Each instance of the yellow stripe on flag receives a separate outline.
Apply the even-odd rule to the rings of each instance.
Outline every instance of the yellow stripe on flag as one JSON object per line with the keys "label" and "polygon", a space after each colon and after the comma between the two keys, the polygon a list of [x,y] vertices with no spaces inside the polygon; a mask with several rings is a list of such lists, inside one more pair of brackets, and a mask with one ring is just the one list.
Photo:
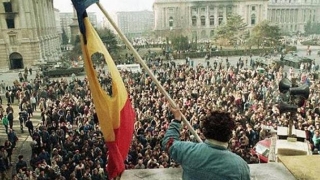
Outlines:
{"label": "yellow stripe on flag", "polygon": [[[89,81],[89,85],[93,99],[93,101],[99,119],[99,123],[106,142],[110,142],[115,141],[114,129],[119,128],[120,124],[120,112],[124,106],[127,100],[128,96],[125,86],[118,70],[112,58],[95,30],[89,21],[87,17],[84,20],[86,31],[87,44],[85,45],[82,37],[81,42],[84,59],[85,70]],[[93,63],[91,59],[92,55],[97,52],[102,53],[104,56],[110,73],[112,78],[112,97],[106,94],[106,93],[101,87],[96,75],[96,71],[93,67]]]}

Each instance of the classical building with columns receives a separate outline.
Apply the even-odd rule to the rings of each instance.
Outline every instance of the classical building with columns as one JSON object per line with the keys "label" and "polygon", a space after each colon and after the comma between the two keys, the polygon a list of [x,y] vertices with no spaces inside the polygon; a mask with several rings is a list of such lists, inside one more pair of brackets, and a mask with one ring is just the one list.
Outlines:
{"label": "classical building with columns", "polygon": [[55,12],[53,4],[53,0],[0,0],[0,23],[1,28],[0,37],[0,67],[11,69],[18,69],[33,65],[39,62],[42,62],[59,58],[60,46],[60,38],[57,29],[55,17]]}
{"label": "classical building with columns", "polygon": [[309,20],[312,23],[320,23],[320,0],[270,0],[268,8],[268,18],[272,23],[276,24],[285,32],[304,32],[304,27]]}
{"label": "classical building with columns", "polygon": [[160,36],[167,36],[171,34],[178,33],[191,36],[192,39],[197,38],[198,40],[203,39],[208,39],[213,36],[216,28],[225,23],[229,14],[237,14],[243,17],[245,23],[251,28],[258,23],[267,19],[268,5],[268,0],[155,0],[153,7],[155,15],[155,32]]}

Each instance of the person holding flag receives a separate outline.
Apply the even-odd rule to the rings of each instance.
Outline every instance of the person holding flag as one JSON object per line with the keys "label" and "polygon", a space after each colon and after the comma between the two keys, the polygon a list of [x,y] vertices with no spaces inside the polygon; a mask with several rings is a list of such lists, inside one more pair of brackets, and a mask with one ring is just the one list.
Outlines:
{"label": "person holding flag", "polygon": [[230,113],[219,111],[211,111],[203,120],[202,131],[207,140],[203,143],[199,143],[180,141],[181,115],[178,108],[170,107],[173,114],[174,118],[171,122],[162,142],[162,146],[169,154],[173,160],[181,165],[183,169],[182,179],[187,180],[208,180],[212,179],[217,180],[223,180],[227,179],[231,180],[250,180],[250,170],[248,164],[239,156],[228,150],[228,143],[232,135],[232,132],[235,127],[235,122]]}
{"label": "person holding flag", "polygon": [[[108,177],[111,179],[118,177],[125,169],[124,163],[128,153],[133,134],[134,122],[135,115],[124,84],[115,64],[100,38],[87,17],[86,8],[95,3],[99,2],[99,0],[71,0],[77,13],[80,31],[81,33],[81,42],[86,75],[89,82],[89,85],[99,122],[108,150],[108,162],[107,167]],[[91,57],[96,52],[102,53],[106,62],[107,63],[112,80],[112,95],[110,96],[102,89],[98,80],[96,74]]]}

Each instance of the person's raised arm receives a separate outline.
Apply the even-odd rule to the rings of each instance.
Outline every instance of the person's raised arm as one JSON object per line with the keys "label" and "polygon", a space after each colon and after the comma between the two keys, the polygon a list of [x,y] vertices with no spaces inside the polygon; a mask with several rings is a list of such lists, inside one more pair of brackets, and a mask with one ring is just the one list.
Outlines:
{"label": "person's raised arm", "polygon": [[162,142],[162,146],[165,151],[169,151],[169,149],[173,143],[173,141],[179,141],[181,125],[181,116],[179,108],[174,108],[170,106],[170,109],[174,117],[174,118],[171,122],[164,137]]}

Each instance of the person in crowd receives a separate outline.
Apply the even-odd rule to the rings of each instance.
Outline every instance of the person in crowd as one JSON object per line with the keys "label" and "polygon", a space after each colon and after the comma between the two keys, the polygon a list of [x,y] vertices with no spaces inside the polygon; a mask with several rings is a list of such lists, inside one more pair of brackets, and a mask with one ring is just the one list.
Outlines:
{"label": "person in crowd", "polygon": [[7,117],[7,115],[4,115],[3,119],[2,117],[2,123],[5,128],[5,131],[7,135],[8,133],[9,121]]}
{"label": "person in crowd", "polygon": [[313,143],[315,148],[317,149],[319,155],[320,153],[320,136],[319,129],[318,129],[314,131],[314,134],[312,138]]}
{"label": "person in crowd", "polygon": [[8,163],[11,167],[12,164],[12,156],[13,150],[11,142],[8,140],[7,139],[4,143],[4,147],[7,153]]}
{"label": "person in crowd", "polygon": [[135,169],[145,169],[145,164],[144,166],[143,161],[144,160],[140,159],[139,158],[138,163],[135,167]]}
{"label": "person in crowd", "polygon": [[235,127],[234,119],[231,117],[230,113],[217,111],[208,112],[207,116],[203,120],[203,128],[202,126],[203,133],[206,138],[205,143],[198,143],[184,142],[180,140],[181,116],[180,110],[176,108],[171,108],[174,118],[170,124],[162,142],[162,146],[169,154],[174,161],[182,165],[183,171],[182,179],[196,179],[200,180],[211,179],[233,179],[250,180],[250,172],[248,164],[239,156],[229,151],[228,150],[228,142],[231,138],[232,132]]}
{"label": "person in crowd", "polygon": [[13,129],[13,121],[14,119],[13,112],[11,109],[7,114],[7,119],[9,123],[9,128],[12,129]]}
{"label": "person in crowd", "polygon": [[37,102],[36,97],[32,95],[30,98],[30,102],[32,107],[32,111],[36,111]]}
{"label": "person in crowd", "polygon": [[1,154],[0,157],[0,179],[3,180],[9,180],[9,178],[7,176],[7,168],[5,162],[5,156],[4,158]]}
{"label": "person in crowd", "polygon": [[22,171],[26,171],[27,169],[27,164],[25,160],[22,158],[24,158],[23,155],[19,155],[18,158],[18,162],[16,164],[16,169],[17,173],[21,173]]}
{"label": "person in crowd", "polygon": [[25,125],[28,129],[29,135],[32,136],[34,132],[34,128],[33,123],[30,118],[29,116],[25,124]]}
{"label": "person in crowd", "polygon": [[12,146],[12,148],[15,148],[16,144],[16,143],[18,140],[18,138],[14,130],[13,129],[9,129],[8,135],[8,139],[10,142]]}

